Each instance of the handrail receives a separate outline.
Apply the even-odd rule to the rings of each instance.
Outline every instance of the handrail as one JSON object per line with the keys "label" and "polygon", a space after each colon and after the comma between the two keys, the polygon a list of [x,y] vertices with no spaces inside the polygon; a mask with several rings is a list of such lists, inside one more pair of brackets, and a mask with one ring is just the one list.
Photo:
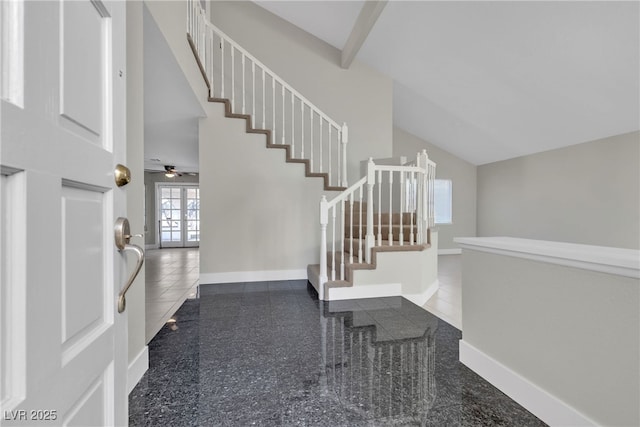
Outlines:
{"label": "handrail", "polygon": [[[330,208],[334,206],[339,202],[343,200],[346,200],[349,195],[353,193],[367,182],[367,177],[365,176],[355,183],[350,187],[342,192],[330,201],[327,202],[327,207]],[[326,200],[326,196],[323,195],[322,198]]]}
{"label": "handrail", "polygon": [[323,112],[310,101],[296,90],[296,89],[289,85],[286,81],[243,48],[229,36],[211,22],[205,21],[205,25],[209,27],[215,31],[217,35],[223,38],[237,50],[241,52],[243,55],[254,63],[260,68],[264,69],[266,74],[270,75],[272,77],[280,84],[286,87],[288,91],[294,94],[294,96],[301,100],[313,110],[321,116],[335,128],[341,130],[342,126]]}
{"label": "handrail", "polygon": [[[356,249],[359,263],[363,262],[370,264],[372,260],[372,248],[383,245],[383,229],[385,228],[386,245],[421,245],[429,243],[429,230],[434,224],[434,195],[435,163],[429,159],[425,150],[416,155],[415,166],[377,165],[369,158],[366,176],[329,201],[323,195],[320,204],[321,245],[320,252],[319,298],[325,299],[324,285],[327,281],[345,280],[345,250],[349,255],[348,263],[354,263],[354,249]],[[363,200],[366,204],[366,236],[363,232]],[[354,203],[359,201],[359,213],[354,227]],[[336,242],[343,247],[340,251],[336,251]],[[394,236],[393,227],[398,229],[398,234]],[[355,200],[355,196],[359,189],[359,200]],[[394,187],[394,174],[398,180]],[[332,238],[328,239],[328,227]],[[394,200],[394,191],[399,193]],[[374,215],[374,204],[378,213]],[[377,189],[377,199],[373,194]],[[373,232],[377,227],[377,237]],[[328,251],[329,241],[332,247]],[[405,235],[406,228],[410,234]],[[383,180],[386,173],[387,181]],[[337,217],[341,220],[336,224]],[[388,219],[383,222],[383,216]]]}
{"label": "handrail", "polygon": [[[210,21],[198,0],[188,0],[187,32],[191,40],[209,88],[210,98],[229,98],[232,112],[243,114],[249,113],[253,124],[261,122],[255,118],[261,116],[262,129],[271,128],[271,144],[290,145],[290,158],[309,160],[309,169],[311,173],[327,173],[329,180],[329,186],[347,187],[347,156],[348,128],[346,123],[340,124],[326,114],[272,70],[256,58]],[[225,96],[225,79],[231,74],[230,96]],[[236,92],[241,92],[241,106],[236,106]],[[238,61],[242,71],[236,70]],[[219,77],[214,73],[219,67]],[[225,61],[231,61],[230,65],[225,66]],[[230,50],[229,55],[224,54],[226,49]],[[240,61],[236,60],[236,55],[240,55]],[[218,56],[219,62],[213,61]],[[217,79],[220,83],[218,89]],[[314,135],[316,139],[314,148]],[[230,72],[225,69],[230,67]]]}

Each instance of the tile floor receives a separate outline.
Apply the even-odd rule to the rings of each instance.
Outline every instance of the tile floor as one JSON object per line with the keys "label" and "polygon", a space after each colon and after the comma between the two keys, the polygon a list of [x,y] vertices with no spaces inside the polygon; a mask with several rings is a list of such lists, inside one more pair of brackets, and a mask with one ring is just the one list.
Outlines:
{"label": "tile floor", "polygon": [[[147,250],[145,263],[146,273],[146,338],[147,344],[176,311],[187,298],[196,297],[199,271],[199,248],[183,248],[173,249],[167,248],[157,250]],[[440,255],[438,259],[438,269],[439,289],[433,297],[423,306],[426,310],[461,330],[462,326],[461,315],[461,255]]]}
{"label": "tile floor", "polygon": [[147,250],[145,256],[145,275],[146,279],[145,288],[146,294],[145,298],[146,306],[146,339],[147,343],[152,339],[178,309],[187,298],[196,296],[199,277],[199,248],[166,248],[164,249]]}
{"label": "tile floor", "polygon": [[440,255],[438,258],[438,270],[439,290],[422,307],[431,313],[444,320],[454,326],[462,331],[461,297],[461,255]]}
{"label": "tile floor", "polygon": [[188,300],[149,344],[150,368],[130,395],[130,426],[383,426],[394,425],[453,426],[543,426],[543,423],[467,368],[458,361],[459,330],[425,310],[400,297],[366,299],[325,303],[318,301],[316,292],[305,280],[201,286],[199,298]]}

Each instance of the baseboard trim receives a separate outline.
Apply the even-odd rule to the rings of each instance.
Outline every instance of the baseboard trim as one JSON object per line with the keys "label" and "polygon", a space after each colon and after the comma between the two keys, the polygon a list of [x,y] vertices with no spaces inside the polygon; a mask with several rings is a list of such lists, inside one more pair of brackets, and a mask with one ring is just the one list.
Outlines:
{"label": "baseboard trim", "polygon": [[393,283],[391,284],[385,284],[367,285],[346,287],[332,288],[328,289],[326,300],[332,301],[365,298],[370,298],[396,296],[401,295],[401,283]]}
{"label": "baseboard trim", "polygon": [[146,244],[145,246],[145,250],[154,249],[159,249],[159,246],[156,244]]}
{"label": "baseboard trim", "polygon": [[526,379],[465,341],[459,341],[460,361],[543,421],[552,426],[596,426],[597,424],[572,407]]}
{"label": "baseboard trim", "polygon": [[438,255],[458,255],[462,253],[462,249],[460,248],[455,248],[453,249],[438,249]]}
{"label": "baseboard trim", "polygon": [[149,357],[148,346],[145,345],[138,355],[130,363],[128,367],[127,378],[127,394],[130,394],[131,392],[138,383],[144,374],[148,370],[149,364]]}
{"label": "baseboard trim", "polygon": [[422,293],[412,294],[403,294],[403,297],[407,299],[417,305],[421,307],[438,291],[439,287],[439,282],[437,278],[433,283],[428,286]]}
{"label": "baseboard trim", "polygon": [[300,270],[277,270],[255,271],[232,272],[212,273],[201,273],[199,281],[200,284],[214,284],[227,283],[250,282],[254,282],[272,280],[296,280],[307,279],[307,272],[305,268]]}

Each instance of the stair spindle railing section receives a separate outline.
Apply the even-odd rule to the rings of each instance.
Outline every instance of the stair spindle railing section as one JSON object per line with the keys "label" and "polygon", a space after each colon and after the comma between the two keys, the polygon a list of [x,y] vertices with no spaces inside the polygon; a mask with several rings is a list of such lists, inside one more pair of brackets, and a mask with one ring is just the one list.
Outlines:
{"label": "stair spindle railing section", "polygon": [[347,187],[347,158],[348,128],[346,123],[340,124],[328,116],[301,94],[217,27],[211,23],[198,0],[188,0],[187,34],[209,89],[209,97],[215,99],[228,99],[234,114],[248,114],[251,118],[251,126],[271,131],[271,144],[289,145],[291,159],[308,160],[311,174],[328,174],[328,187]]}
{"label": "stair spindle railing section", "polygon": [[[386,165],[376,165],[372,159],[368,160],[367,175],[330,201],[323,195],[320,205],[320,225],[321,237],[319,282],[324,293],[324,284],[328,281],[347,280],[345,273],[345,262],[372,264],[372,249],[377,246],[429,245],[429,229],[434,226],[434,195],[435,163],[428,158],[425,150],[417,154],[415,164],[398,166]],[[394,228],[398,230],[394,235]]]}

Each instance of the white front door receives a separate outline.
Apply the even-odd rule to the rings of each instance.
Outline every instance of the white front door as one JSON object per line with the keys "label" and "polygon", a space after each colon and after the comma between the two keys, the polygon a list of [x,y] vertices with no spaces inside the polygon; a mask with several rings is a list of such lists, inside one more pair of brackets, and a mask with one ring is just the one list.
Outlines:
{"label": "white front door", "polygon": [[117,312],[117,295],[128,274],[125,257],[114,246],[114,222],[125,213],[125,187],[119,188],[114,183],[115,164],[125,163],[125,1],[0,1],[2,68],[0,163],[1,168],[0,325],[0,425],[127,425],[126,371],[127,367],[127,314]]}

